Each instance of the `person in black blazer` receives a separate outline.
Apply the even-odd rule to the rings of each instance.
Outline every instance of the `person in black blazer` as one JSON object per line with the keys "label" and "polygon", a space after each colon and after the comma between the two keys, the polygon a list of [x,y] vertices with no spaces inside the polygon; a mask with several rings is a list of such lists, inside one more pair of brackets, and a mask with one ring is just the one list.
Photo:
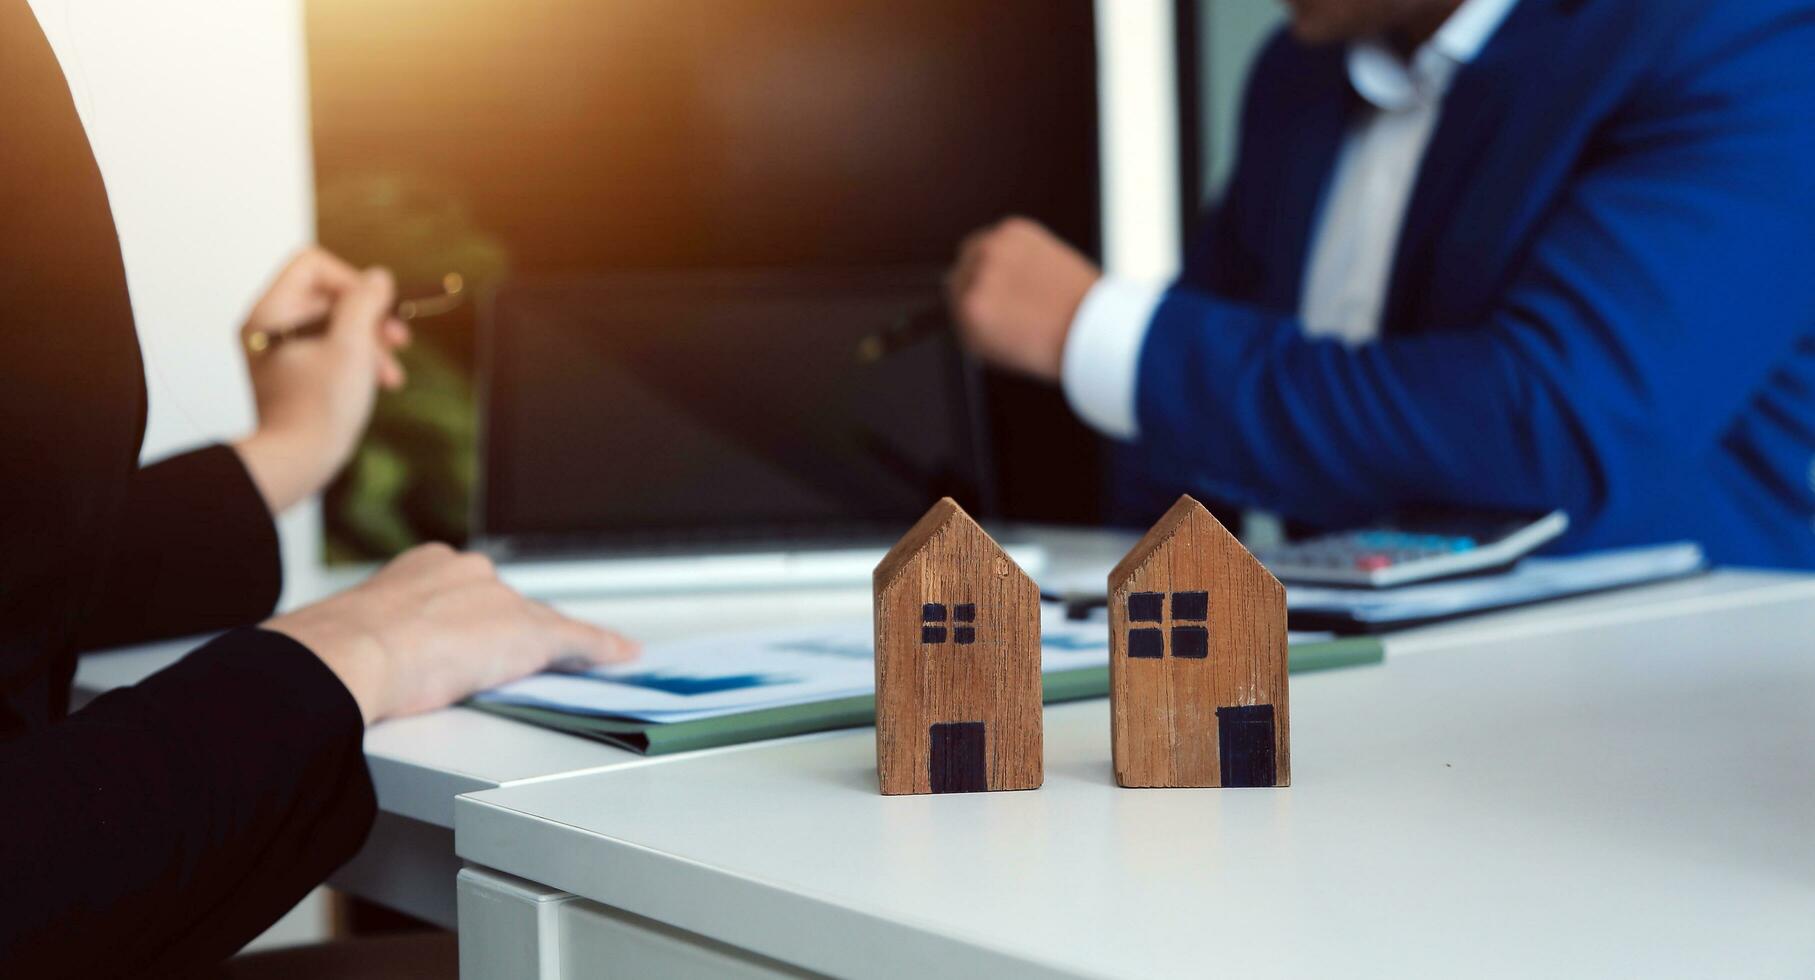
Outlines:
{"label": "person in black blazer", "polygon": [[[404,554],[358,588],[272,620],[281,570],[273,514],[317,491],[350,456],[380,386],[404,381],[392,352],[409,338],[390,314],[395,290],[383,270],[357,271],[318,249],[299,255],[252,311],[245,329],[276,329],[332,313],[326,338],[282,345],[251,366],[260,424],[245,440],[139,466],[147,399],[118,243],[105,190],[59,66],[25,0],[0,0],[0,340],[0,794],[0,977],[189,974],[223,961],[275,920],[357,850],[374,818],[374,796],[361,749],[363,726],[379,719],[433,708],[565,658],[610,662],[635,652],[623,637],[561,616],[503,587],[484,558],[430,545]],[[224,633],[139,685],[105,694],[71,715],[71,680],[82,650],[221,629]]]}

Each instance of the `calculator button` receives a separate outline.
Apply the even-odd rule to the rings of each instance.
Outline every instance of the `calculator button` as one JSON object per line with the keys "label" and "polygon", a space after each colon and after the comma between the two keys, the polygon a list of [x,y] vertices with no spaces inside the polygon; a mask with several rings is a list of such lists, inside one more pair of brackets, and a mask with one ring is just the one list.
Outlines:
{"label": "calculator button", "polygon": [[1382,554],[1370,554],[1358,557],[1355,561],[1355,567],[1364,571],[1370,571],[1384,569],[1390,567],[1394,563],[1389,556]]}

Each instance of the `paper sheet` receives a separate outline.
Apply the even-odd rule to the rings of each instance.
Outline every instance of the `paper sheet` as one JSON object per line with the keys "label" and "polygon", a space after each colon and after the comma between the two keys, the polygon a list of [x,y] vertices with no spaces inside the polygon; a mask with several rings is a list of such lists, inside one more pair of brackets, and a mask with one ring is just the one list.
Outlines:
{"label": "paper sheet", "polygon": [[[536,706],[575,713],[624,717],[653,722],[684,721],[756,709],[871,694],[874,686],[873,625],[867,620],[810,628],[789,628],[712,634],[649,646],[636,662],[570,674],[544,673],[480,694],[478,700]],[[1069,622],[1054,608],[1043,608],[1042,667],[1048,672],[1106,665],[1109,635],[1103,622]]]}

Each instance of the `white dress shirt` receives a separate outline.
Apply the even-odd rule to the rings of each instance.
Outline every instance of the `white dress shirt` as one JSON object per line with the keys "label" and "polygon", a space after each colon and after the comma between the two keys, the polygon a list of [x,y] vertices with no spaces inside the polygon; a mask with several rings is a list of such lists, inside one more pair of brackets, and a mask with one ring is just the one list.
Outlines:
{"label": "white dress shirt", "polygon": [[[1432,37],[1405,62],[1378,39],[1352,43],[1347,54],[1348,80],[1370,107],[1354,121],[1345,137],[1309,253],[1299,311],[1306,334],[1360,344],[1376,339],[1404,213],[1454,71],[1478,55],[1518,0],[1465,0]],[[1088,293],[1075,316],[1063,352],[1061,381],[1069,404],[1082,419],[1106,435],[1124,440],[1137,437],[1136,388],[1142,346],[1166,286],[1105,277]]]}

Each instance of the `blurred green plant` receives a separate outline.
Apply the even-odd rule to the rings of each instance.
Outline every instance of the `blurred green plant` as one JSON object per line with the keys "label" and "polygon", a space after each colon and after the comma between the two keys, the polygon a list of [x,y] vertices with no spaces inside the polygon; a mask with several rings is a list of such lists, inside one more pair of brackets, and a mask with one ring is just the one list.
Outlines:
{"label": "blurred green plant", "polygon": [[468,301],[458,311],[414,324],[415,343],[401,357],[410,379],[404,389],[379,396],[371,426],[348,467],[324,496],[325,556],[331,562],[382,560],[425,540],[463,544],[470,532],[469,517],[477,475],[473,348],[476,301],[495,288],[509,271],[506,249],[476,224],[458,189],[412,173],[374,171],[322,179],[317,189],[319,234],[323,245],[357,265],[387,265],[405,290],[437,284],[448,271],[465,276]]}

